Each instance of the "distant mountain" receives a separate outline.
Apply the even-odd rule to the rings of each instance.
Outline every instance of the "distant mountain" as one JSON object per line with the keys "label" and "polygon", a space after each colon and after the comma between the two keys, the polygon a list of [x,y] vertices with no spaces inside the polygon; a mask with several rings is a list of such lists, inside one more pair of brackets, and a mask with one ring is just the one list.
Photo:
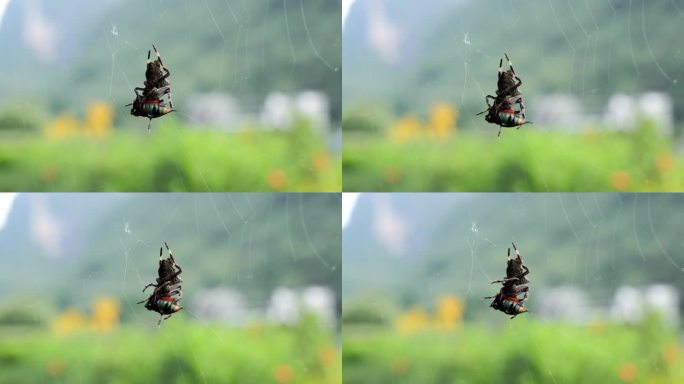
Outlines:
{"label": "distant mountain", "polygon": [[[438,101],[446,101],[458,105],[469,113],[479,111],[484,103],[484,95],[495,91],[497,66],[501,57],[507,52],[524,83],[521,89],[527,98],[550,93],[570,93],[581,97],[590,113],[600,112],[609,96],[618,92],[631,93],[658,90],[668,93],[674,98],[675,112],[680,120],[684,118],[684,68],[681,64],[684,56],[677,39],[684,33],[684,0],[675,0],[662,2],[614,0],[583,2],[545,2],[475,1],[426,3],[404,0],[383,1],[379,0],[358,0],[359,4],[350,12],[345,29],[344,59],[346,64],[343,89],[346,106],[380,100],[399,111],[425,112],[426,106]],[[403,12],[386,12],[387,23],[396,27],[401,38],[398,43],[402,58],[394,65],[382,60],[381,50],[369,48],[365,21],[373,11],[370,4],[383,3],[388,10],[402,4]],[[438,12],[438,16],[426,14],[426,7]]]}
{"label": "distant mountain", "polygon": [[[116,105],[128,103],[133,96],[132,88],[143,83],[147,50],[156,44],[172,74],[171,81],[178,106],[193,93],[215,91],[229,92],[239,99],[247,111],[255,112],[271,91],[290,92],[305,90],[321,90],[329,96],[334,117],[340,115],[341,51],[341,11],[338,1],[306,2],[215,0],[196,2],[181,0],[142,3],[132,0],[112,0],[92,2],[75,0],[57,2],[35,0],[11,2],[0,30],[0,50],[3,54],[0,70],[14,75],[0,78],[0,100],[11,98],[18,102],[30,99],[36,104],[47,103],[53,112],[67,108],[81,110],[90,100],[108,100]],[[38,25],[35,29],[32,46],[26,32],[27,25]],[[55,54],[42,56],[36,44]]]}
{"label": "distant mountain", "polygon": [[[677,223],[684,220],[684,197],[673,194],[363,194],[359,199],[353,215],[343,234],[343,293],[345,300],[380,292],[407,306],[417,303],[431,305],[436,295],[450,293],[470,298],[489,293],[492,289],[490,282],[505,273],[506,250],[514,240],[532,271],[530,278],[536,289],[566,284],[575,284],[586,289],[596,298],[605,298],[613,294],[615,288],[623,284],[670,283],[684,290],[682,246],[682,232]],[[402,224],[403,229],[388,237],[378,230],[378,226],[387,226],[389,217],[393,225]],[[406,245],[404,254],[396,252],[397,243]]]}
{"label": "distant mountain", "polygon": [[[342,50],[345,73],[343,84],[343,93],[345,102],[361,101],[368,99],[378,98],[401,91],[398,87],[404,86],[400,80],[405,75],[410,75],[413,67],[425,52],[424,40],[429,37],[435,24],[445,19],[447,11],[465,0],[434,0],[424,3],[407,0],[356,0],[348,15],[343,34],[344,44]],[[377,45],[384,44],[394,46],[383,56]],[[385,27],[373,29],[373,24]]]}
{"label": "distant mountain", "polygon": [[231,287],[242,291],[255,303],[265,303],[274,288],[279,286],[300,287],[307,285],[325,285],[340,293],[340,198],[331,194],[40,194],[18,195],[5,229],[0,232],[0,300],[29,295],[38,295],[62,307],[73,305],[87,305],[95,296],[112,295],[127,301],[139,299],[141,287],[155,278],[160,245],[167,240],[184,272],[184,287],[189,298],[200,288]]}

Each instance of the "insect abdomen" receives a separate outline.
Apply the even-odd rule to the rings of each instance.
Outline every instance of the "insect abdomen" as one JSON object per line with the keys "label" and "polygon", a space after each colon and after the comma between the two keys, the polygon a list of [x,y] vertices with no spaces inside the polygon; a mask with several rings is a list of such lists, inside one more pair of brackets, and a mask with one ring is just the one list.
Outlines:
{"label": "insect abdomen", "polygon": [[160,106],[159,102],[153,103],[143,103],[143,109],[147,116],[153,118],[159,117],[172,112],[172,109],[164,106]]}
{"label": "insect abdomen", "polygon": [[523,306],[522,306],[516,301],[504,299],[502,305],[504,312],[508,314],[516,314],[521,313],[525,311]]}
{"label": "insect abdomen", "polygon": [[525,123],[525,119],[521,117],[513,112],[505,111],[499,111],[497,116],[502,126],[507,127],[513,127],[522,125]]}
{"label": "insect abdomen", "polygon": [[172,301],[164,300],[165,299],[161,299],[156,301],[156,305],[159,313],[162,314],[169,314],[177,312],[180,310],[180,307]]}

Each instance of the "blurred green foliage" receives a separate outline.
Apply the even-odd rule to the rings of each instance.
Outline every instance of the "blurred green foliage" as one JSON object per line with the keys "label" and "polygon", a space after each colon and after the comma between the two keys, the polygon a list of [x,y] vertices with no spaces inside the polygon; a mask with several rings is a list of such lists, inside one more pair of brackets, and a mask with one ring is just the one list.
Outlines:
{"label": "blurred green foliage", "polygon": [[0,310],[0,327],[10,326],[15,327],[25,327],[29,328],[38,327],[44,327],[48,322],[50,317],[53,313],[53,308],[43,299],[38,300],[33,298],[29,299],[25,297],[21,299],[15,299],[9,302],[4,303]]}
{"label": "blurred green foliage", "polygon": [[280,132],[255,129],[232,134],[210,130],[190,130],[175,122],[166,122],[153,127],[150,132],[120,131],[102,140],[77,137],[49,140],[35,136],[7,137],[0,141],[0,188],[4,191],[269,191],[339,191],[341,183],[340,158],[328,153],[321,138],[304,122],[299,123],[290,131]]}
{"label": "blurred green foliage", "polygon": [[373,134],[382,133],[386,126],[390,125],[393,119],[391,112],[386,108],[378,104],[376,105],[370,105],[358,106],[346,109],[342,121],[342,126],[345,136],[356,134]]}
{"label": "blurred green foliage", "polygon": [[675,333],[664,328],[657,318],[649,318],[639,325],[621,325],[602,323],[578,326],[539,322],[530,317],[520,317],[500,329],[492,329],[485,326],[468,324],[462,330],[454,332],[423,332],[403,335],[386,329],[359,329],[345,326],[343,358],[345,384],[363,383],[392,384],[411,383],[500,383],[504,384],[529,383],[626,383],[633,382],[666,383],[684,382],[684,366]]}
{"label": "blurred green foliage", "polygon": [[[182,316],[176,316],[158,328],[141,329],[123,328],[110,333],[80,332],[58,337],[46,332],[18,334],[6,329],[0,329],[0,383],[77,382],[108,383],[254,383],[329,384],[341,382],[341,360],[331,332],[307,321],[293,328],[253,325],[240,329],[190,323],[182,320]],[[306,332],[300,330],[305,326]]]}
{"label": "blurred green foliage", "polygon": [[672,153],[672,144],[668,138],[656,134],[651,124],[643,123],[635,132],[601,132],[600,127],[590,128],[579,135],[547,130],[544,126],[517,130],[504,129],[500,138],[496,138],[496,126],[485,132],[462,131],[447,140],[418,139],[403,143],[394,142],[384,136],[374,135],[345,135],[343,155],[344,191],[527,191],[678,191],[684,189],[684,174],[681,157]]}
{"label": "blurred green foliage", "polygon": [[20,131],[24,132],[29,131],[37,131],[42,123],[40,113],[36,113],[36,110],[27,111],[26,107],[18,105],[12,107],[5,107],[0,110],[0,131]]}
{"label": "blurred green foliage", "polygon": [[389,324],[391,320],[400,312],[391,299],[380,295],[370,295],[352,300],[345,300],[342,320],[344,324],[355,324],[376,325]]}

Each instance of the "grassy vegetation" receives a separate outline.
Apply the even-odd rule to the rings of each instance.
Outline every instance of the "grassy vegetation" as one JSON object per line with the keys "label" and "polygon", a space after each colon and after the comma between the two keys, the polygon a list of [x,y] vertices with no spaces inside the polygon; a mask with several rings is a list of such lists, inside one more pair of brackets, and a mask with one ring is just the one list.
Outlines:
{"label": "grassy vegetation", "polygon": [[383,329],[360,329],[345,326],[343,358],[345,384],[364,383],[507,383],[629,383],[634,382],[665,383],[684,382],[684,367],[675,334],[664,329],[656,319],[651,318],[642,324],[633,326],[597,324],[584,327],[538,322],[530,318],[521,317],[496,330],[485,326],[468,324],[458,332],[429,332],[402,334]]}
{"label": "grassy vegetation", "polygon": [[107,333],[82,332],[60,336],[45,332],[20,333],[6,330],[0,333],[0,383],[32,382],[151,383],[275,383],[329,384],[341,382],[341,360],[331,334],[327,331],[307,323],[291,328],[252,326],[245,329],[236,329],[183,322],[178,316],[158,328],[141,329],[125,328]]}
{"label": "grassy vegetation", "polygon": [[5,134],[0,142],[0,189],[4,191],[331,191],[340,190],[341,180],[340,160],[338,156],[329,154],[319,138],[305,125],[300,125],[290,132],[250,131],[234,134],[205,130],[193,130],[182,128],[180,124],[166,123],[153,128],[151,132],[117,132],[103,139],[91,139],[83,136],[50,140],[34,135]]}
{"label": "grassy vegetation", "polygon": [[684,170],[681,156],[673,155],[669,140],[654,134],[652,125],[644,124],[637,131],[630,133],[606,132],[590,130],[580,135],[537,129],[505,130],[497,140],[495,128],[486,134],[471,132],[457,132],[448,140],[418,139],[400,143],[379,135],[345,135],[343,162],[345,191],[644,191],[674,191],[684,189]]}

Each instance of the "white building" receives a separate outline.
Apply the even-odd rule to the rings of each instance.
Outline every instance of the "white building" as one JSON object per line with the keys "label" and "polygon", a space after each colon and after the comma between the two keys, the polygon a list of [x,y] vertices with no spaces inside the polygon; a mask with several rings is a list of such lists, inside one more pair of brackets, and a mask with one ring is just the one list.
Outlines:
{"label": "white building", "polygon": [[640,322],[649,313],[655,313],[659,314],[665,324],[674,327],[678,326],[680,321],[679,314],[679,293],[675,287],[668,285],[654,285],[646,287],[621,286],[616,292],[613,304],[610,309],[610,316],[617,321],[631,323]]}
{"label": "white building", "polygon": [[603,119],[604,123],[619,130],[632,130],[636,128],[638,123],[647,121],[652,122],[659,133],[665,135],[669,135],[673,134],[674,118],[673,103],[671,97],[665,93],[657,92],[649,92],[643,94],[634,96],[623,94],[616,94],[611,97],[608,103]]}
{"label": "white building", "polygon": [[260,116],[261,123],[277,129],[289,129],[297,118],[304,118],[312,122],[314,128],[327,128],[330,124],[330,109],[328,97],[324,93],[316,91],[304,91],[292,95],[278,92],[274,92],[268,95],[265,101]]}

